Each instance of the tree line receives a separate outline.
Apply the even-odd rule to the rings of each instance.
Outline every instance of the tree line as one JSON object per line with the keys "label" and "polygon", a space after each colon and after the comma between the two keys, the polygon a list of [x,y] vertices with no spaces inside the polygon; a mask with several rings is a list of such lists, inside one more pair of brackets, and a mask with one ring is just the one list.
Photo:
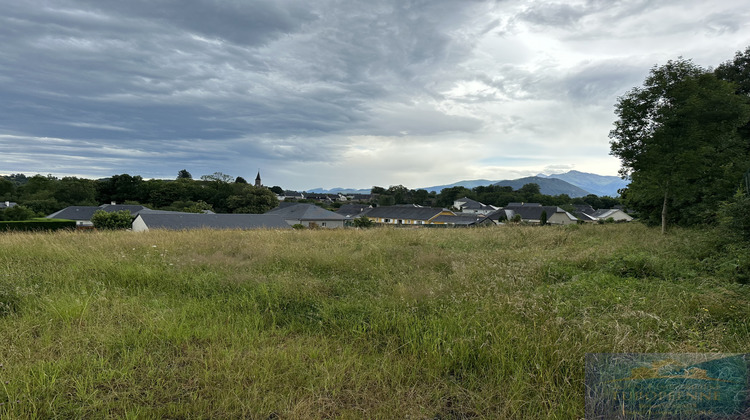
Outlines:
{"label": "tree line", "polygon": [[12,201],[18,203],[16,207],[0,212],[0,218],[8,220],[23,220],[31,217],[47,215],[69,206],[97,206],[103,203],[132,204],[140,204],[153,209],[193,212],[209,210],[219,213],[263,213],[279,205],[276,194],[267,188],[250,185],[240,177],[235,178],[219,172],[202,176],[200,180],[194,180],[186,170],[181,170],[175,180],[153,179],[145,180],[139,175],[122,174],[96,180],[73,177],[56,178],[50,175],[46,176],[38,175],[27,177],[21,174],[14,174],[0,178],[0,201]]}
{"label": "tree line", "polygon": [[513,202],[527,202],[539,203],[546,206],[558,206],[570,211],[574,209],[573,205],[591,205],[594,209],[607,208],[612,208],[620,204],[619,198],[607,197],[601,197],[591,194],[584,197],[572,198],[566,194],[556,195],[549,195],[541,194],[539,185],[535,183],[529,183],[516,190],[509,186],[490,185],[486,186],[478,186],[470,189],[462,186],[456,186],[444,189],[438,193],[422,189],[412,190],[401,185],[393,186],[386,188],[375,186],[371,190],[375,204],[385,206],[389,205],[412,204],[450,208],[455,200],[466,197],[484,204],[499,207],[504,207]]}
{"label": "tree line", "polygon": [[[734,58],[721,64],[713,70],[701,67],[682,57],[652,68],[642,87],[634,88],[618,99],[614,110],[618,118],[610,134],[611,153],[622,161],[621,175],[631,180],[622,195],[628,207],[638,211],[640,218],[650,224],[661,225],[663,233],[671,223],[686,226],[717,223],[722,217],[722,207],[742,198],[733,198],[742,187],[743,177],[750,169],[750,46],[744,51],[737,52]],[[743,218],[750,208],[745,208]]]}

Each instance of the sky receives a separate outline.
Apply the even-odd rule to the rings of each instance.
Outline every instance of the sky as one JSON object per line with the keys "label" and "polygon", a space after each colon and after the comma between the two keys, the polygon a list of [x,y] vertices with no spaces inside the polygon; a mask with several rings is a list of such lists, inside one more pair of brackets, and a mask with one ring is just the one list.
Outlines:
{"label": "sky", "polygon": [[683,56],[706,68],[715,67],[750,45],[750,9],[746,0],[652,0],[522,1],[437,0],[0,0],[0,174],[20,173],[99,178],[125,173],[150,178],[174,179],[182,168],[196,177],[217,172],[252,180],[259,170],[265,185],[302,191],[314,188],[363,188],[398,185],[417,188],[474,179],[500,180],[575,170],[616,176],[620,162],[609,154],[609,138],[617,97],[642,84],[652,66]]}

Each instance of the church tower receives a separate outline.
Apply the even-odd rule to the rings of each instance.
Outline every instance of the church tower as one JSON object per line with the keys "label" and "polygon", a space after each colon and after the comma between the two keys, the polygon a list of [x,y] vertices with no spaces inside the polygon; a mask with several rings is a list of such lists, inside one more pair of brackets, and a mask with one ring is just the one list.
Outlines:
{"label": "church tower", "polygon": [[261,181],[261,177],[259,172],[259,170],[255,179],[255,187],[261,187],[262,185]]}

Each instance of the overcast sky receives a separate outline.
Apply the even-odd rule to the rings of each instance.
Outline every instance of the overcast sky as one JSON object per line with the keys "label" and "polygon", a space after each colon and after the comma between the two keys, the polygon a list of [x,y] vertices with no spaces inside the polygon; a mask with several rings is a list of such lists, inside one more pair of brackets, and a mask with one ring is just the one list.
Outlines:
{"label": "overcast sky", "polygon": [[259,169],[266,185],[298,190],[339,187],[362,188],[400,184],[415,188],[479,178],[497,180],[573,169],[615,176],[620,163],[608,153],[616,98],[643,81],[651,67],[682,55],[705,67],[714,67],[750,45],[750,9],[746,0],[526,1],[436,0],[0,0],[0,174],[19,173],[98,178],[125,173],[151,178],[173,178],[184,168],[195,178],[218,171],[252,180]]}

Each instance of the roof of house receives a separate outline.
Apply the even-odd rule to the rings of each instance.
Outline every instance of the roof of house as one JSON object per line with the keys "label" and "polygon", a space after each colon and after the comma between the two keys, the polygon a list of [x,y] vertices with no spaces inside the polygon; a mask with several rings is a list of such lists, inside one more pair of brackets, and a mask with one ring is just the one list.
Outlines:
{"label": "roof of house", "polygon": [[501,219],[511,219],[515,213],[511,210],[507,210],[503,208],[490,213],[485,216],[488,219],[495,221],[497,221]]}
{"label": "roof of house", "polygon": [[2,209],[14,207],[18,204],[14,202],[4,201],[0,201],[0,209]]}
{"label": "roof of house", "polygon": [[617,212],[621,212],[625,213],[622,210],[618,209],[600,209],[591,215],[592,216],[598,219],[605,219],[612,216]]}
{"label": "roof of house", "polygon": [[540,207],[543,206],[539,203],[531,203],[515,202],[510,202],[506,207]]}
{"label": "roof of house", "polygon": [[495,208],[489,205],[484,204],[475,200],[470,199],[464,196],[463,198],[455,200],[454,203],[458,202],[464,204],[460,205],[461,210],[462,209],[485,210],[494,210]]}
{"label": "roof of house", "polygon": [[592,215],[579,211],[573,213],[573,215],[577,218],[582,221],[588,222],[592,222],[598,220],[593,216]]}
{"label": "roof of house", "polygon": [[140,205],[118,205],[107,204],[100,206],[70,206],[47,216],[47,218],[74,220],[90,220],[95,212],[99,210],[102,210],[106,212],[115,212],[123,210],[128,210],[134,216],[145,210],[154,211]]}
{"label": "roof of house", "polygon": [[[543,206],[539,205],[533,206],[525,206],[507,206],[503,209],[508,210],[512,210],[516,214],[520,214],[522,219],[527,220],[541,220],[541,216],[543,212],[546,212],[548,218],[557,213],[562,213],[569,214],[564,210],[556,206]],[[574,218],[571,214],[570,216]]]}
{"label": "roof of house", "polygon": [[574,206],[577,212],[583,213],[589,215],[593,215],[596,211],[592,206],[587,204],[583,204],[583,205],[579,204]]}
{"label": "roof of house", "polygon": [[363,204],[345,204],[340,207],[336,212],[336,213],[348,218],[352,218],[353,216],[357,216],[363,213],[368,209],[373,208],[369,205]]}
{"label": "roof of house", "polygon": [[316,205],[305,203],[298,203],[298,204],[274,209],[267,212],[264,214],[273,214],[278,215],[287,220],[291,219],[296,220],[309,220],[313,221],[318,220],[343,220],[346,218],[341,215],[324,209]]}
{"label": "roof of house", "polygon": [[373,208],[367,211],[365,215],[369,217],[373,217],[397,219],[422,220],[429,220],[442,212],[448,211],[442,208],[413,206],[414,205],[396,205],[394,206],[381,206]]}
{"label": "roof of house", "polygon": [[259,214],[211,214],[189,213],[156,213],[144,212],[137,216],[151,229],[184,230],[205,228],[214,229],[291,229],[291,226],[281,217],[277,215]]}
{"label": "roof of house", "polygon": [[478,215],[472,214],[458,214],[454,215],[439,215],[431,221],[437,223],[442,223],[458,225],[472,225],[485,218],[485,216]]}

